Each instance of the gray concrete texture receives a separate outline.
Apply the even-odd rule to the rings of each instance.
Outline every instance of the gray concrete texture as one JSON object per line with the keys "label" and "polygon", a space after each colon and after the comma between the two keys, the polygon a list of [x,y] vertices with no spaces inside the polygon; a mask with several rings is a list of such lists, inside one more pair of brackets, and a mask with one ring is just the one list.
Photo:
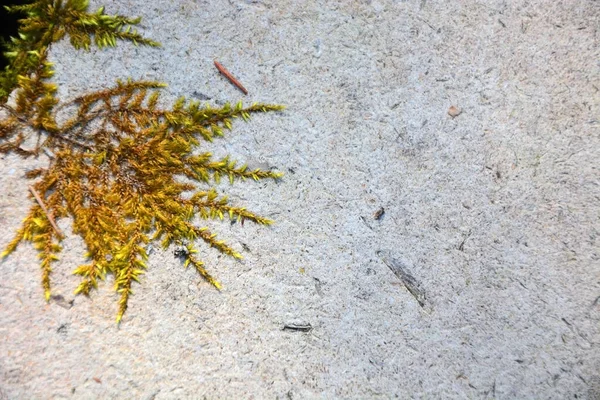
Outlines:
{"label": "gray concrete texture", "polygon": [[[137,285],[121,326],[115,325],[117,299],[111,278],[88,298],[71,294],[79,281],[70,273],[83,259],[82,240],[71,234],[52,276],[55,297],[48,305],[44,301],[38,261],[31,245],[24,245],[0,265],[0,398],[138,398],[142,399],[205,398],[303,399],[308,398],[600,398],[600,264],[599,259],[600,141],[600,2],[587,0],[557,1],[404,1],[318,2],[93,0],[92,8],[105,4],[107,12],[143,17],[141,32],[163,44],[160,50],[121,44],[115,49],[75,52],[65,41],[55,45],[51,53],[62,98],[67,99],[128,77],[166,81],[165,105],[180,96],[208,99],[213,105],[236,100],[282,103],[287,111],[255,116],[250,123],[236,122],[232,133],[205,148],[259,167],[275,167],[287,174],[280,182],[243,182],[218,186],[235,202],[277,221],[271,228],[214,222],[209,225],[246,257],[239,263],[207,248],[201,255],[225,289],[219,293],[191,270],[185,270],[170,251],[154,250],[142,285]],[[0,157],[0,246],[6,246],[30,205],[23,171],[46,160],[22,161],[13,156]],[[213,60],[218,59],[249,89],[246,97],[215,70]],[[313,326],[309,332],[282,329],[291,324]],[[59,225],[69,232],[68,220]]]}

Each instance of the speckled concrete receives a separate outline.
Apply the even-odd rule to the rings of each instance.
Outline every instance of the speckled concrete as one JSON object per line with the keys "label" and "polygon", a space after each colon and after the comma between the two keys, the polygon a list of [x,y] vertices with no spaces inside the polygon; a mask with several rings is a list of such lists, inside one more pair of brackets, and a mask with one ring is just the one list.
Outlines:
{"label": "speckled concrete", "polygon": [[[64,299],[44,302],[35,252],[26,244],[0,266],[0,398],[138,398],[142,399],[201,398],[301,399],[306,398],[598,398],[600,394],[600,268],[598,239],[600,227],[600,51],[599,40],[600,2],[596,1],[389,1],[345,2],[180,1],[94,0],[92,7],[143,17],[142,32],[163,44],[163,49],[137,48],[123,43],[116,49],[75,53],[65,41],[51,50],[63,99],[110,85],[118,78],[158,79],[169,84],[164,97],[208,97],[215,104],[239,99],[287,104],[286,112],[256,116],[250,123],[236,122],[233,133],[209,146],[216,154],[228,154],[251,165],[274,166],[287,173],[281,182],[243,183],[219,187],[235,201],[278,222],[271,227],[210,225],[246,257],[239,263],[207,249],[203,259],[225,288],[220,293],[180,265],[171,252],[154,251],[142,285],[137,285],[121,327],[114,325],[117,304],[111,280],[89,299],[71,295],[78,279],[69,274],[80,263],[83,250],[80,239],[71,235],[53,275],[54,293]],[[23,171],[42,160],[24,163],[11,156],[0,158],[0,246],[6,246],[30,206]],[[385,255],[412,275],[427,299],[423,308],[380,256]],[[251,92],[245,97],[215,70],[212,59],[219,59]],[[284,324],[312,324],[311,332],[283,331]]]}

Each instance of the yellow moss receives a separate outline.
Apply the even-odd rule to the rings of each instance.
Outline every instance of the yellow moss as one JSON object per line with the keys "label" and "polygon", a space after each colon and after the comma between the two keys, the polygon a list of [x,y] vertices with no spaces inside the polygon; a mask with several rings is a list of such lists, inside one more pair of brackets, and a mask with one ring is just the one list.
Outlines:
{"label": "yellow moss", "polygon": [[[215,161],[210,153],[198,151],[203,141],[212,141],[232,128],[232,121],[237,117],[247,120],[252,113],[282,110],[282,106],[257,103],[245,108],[241,103],[214,108],[180,98],[171,108],[158,107],[161,83],[148,81],[118,81],[114,87],[86,94],[64,103],[56,97],[57,86],[47,81],[55,72],[47,59],[48,50],[52,43],[67,35],[75,48],[115,46],[118,39],[153,47],[159,44],[143,37],[130,27],[140,19],[106,15],[103,9],[88,14],[86,0],[63,2],[52,0],[38,0],[28,5],[13,7],[30,15],[21,24],[21,34],[9,47],[10,66],[0,76],[0,107],[8,112],[0,124],[0,153],[12,152],[26,157],[46,152],[51,155],[48,167],[31,171],[26,176],[39,196],[15,237],[0,255],[5,258],[23,241],[32,242],[39,253],[42,271],[42,284],[46,300],[50,298],[51,264],[58,259],[61,238],[54,223],[66,217],[73,219],[73,232],[81,236],[86,246],[88,262],[76,268],[73,273],[83,278],[74,293],[88,295],[108,273],[115,275],[115,289],[120,295],[117,317],[119,323],[127,309],[133,282],[138,282],[147,267],[146,244],[159,240],[165,248],[174,244],[187,244],[185,266],[192,265],[203,278],[218,289],[222,287],[206,270],[193,244],[198,239],[232,258],[241,258],[241,254],[204,227],[193,225],[194,218],[245,221],[267,225],[273,222],[243,208],[230,205],[226,196],[220,196],[210,184],[225,176],[232,184],[237,180],[279,179],[283,174],[273,171],[249,170],[228,157]],[[58,110],[71,113],[62,124],[56,120]],[[24,144],[32,131],[37,141],[31,148]],[[7,103],[8,95],[15,88],[14,104]],[[185,177],[193,182],[182,183],[180,177]]]}

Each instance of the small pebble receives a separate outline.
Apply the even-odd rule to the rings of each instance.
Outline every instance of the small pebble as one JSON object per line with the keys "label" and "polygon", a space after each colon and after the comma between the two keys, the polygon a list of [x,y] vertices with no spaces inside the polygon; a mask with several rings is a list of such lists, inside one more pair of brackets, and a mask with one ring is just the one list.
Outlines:
{"label": "small pebble", "polygon": [[314,56],[319,59],[322,53],[321,44],[321,39],[319,38],[317,38],[313,43],[315,50]]}
{"label": "small pebble", "polygon": [[451,106],[448,110],[448,114],[453,118],[454,118],[461,114],[462,112],[460,109],[454,106]]}

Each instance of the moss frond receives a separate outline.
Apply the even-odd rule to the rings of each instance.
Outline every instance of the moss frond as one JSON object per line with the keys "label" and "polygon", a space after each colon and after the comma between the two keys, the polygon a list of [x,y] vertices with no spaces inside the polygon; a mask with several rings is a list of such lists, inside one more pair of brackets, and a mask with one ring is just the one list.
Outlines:
{"label": "moss frond", "polygon": [[191,245],[189,243],[186,247],[186,251],[184,254],[185,259],[184,263],[184,267],[188,268],[187,267],[192,264],[197,271],[204,279],[215,287],[219,290],[222,288],[221,284],[213,277],[210,275],[204,267],[204,263],[196,258],[194,255],[199,252]]}
{"label": "moss frond", "polygon": [[[146,245],[158,241],[163,247],[186,242],[187,252],[185,266],[192,265],[207,282],[219,289],[220,285],[206,269],[194,244],[198,242],[236,259],[243,257],[234,248],[205,227],[196,225],[195,220],[217,219],[270,225],[272,221],[236,205],[231,205],[227,197],[219,194],[211,185],[224,178],[233,183],[240,180],[278,179],[283,175],[277,171],[251,170],[228,157],[216,160],[211,153],[201,151],[203,143],[224,136],[237,118],[248,120],[253,113],[283,110],[283,106],[255,103],[245,107],[242,103],[213,107],[181,98],[170,107],[159,107],[160,91],[164,84],[152,81],[118,81],[114,87],[89,93],[66,102],[55,97],[57,87],[48,81],[54,71],[47,59],[49,44],[68,35],[73,47],[87,49],[93,44],[99,47],[114,46],[118,39],[153,46],[158,44],[142,37],[132,28],[140,19],[105,15],[103,8],[89,14],[87,0],[38,0],[29,5],[12,7],[27,14],[19,38],[14,39],[10,49],[11,65],[0,76],[0,110],[4,118],[0,121],[0,153],[13,152],[25,157],[46,152],[51,155],[48,166],[27,172],[26,177],[32,181],[32,192],[36,199],[17,234],[0,255],[5,258],[23,241],[32,243],[38,252],[42,271],[42,285],[46,299],[50,298],[52,263],[57,262],[62,236],[55,223],[64,218],[72,219],[73,232],[81,236],[85,244],[87,261],[73,270],[82,280],[74,293],[88,295],[108,273],[115,276],[115,289],[119,295],[117,322],[121,320],[126,311],[134,282],[139,282],[147,267]],[[6,102],[7,91],[15,87],[14,101]],[[60,122],[55,118],[59,111],[68,117]]]}
{"label": "moss frond", "polygon": [[25,226],[22,226],[18,231],[14,238],[13,239],[6,247],[0,255],[0,258],[4,258],[11,254],[11,253],[15,251],[19,244],[24,240],[25,232],[26,231]]}
{"label": "moss frond", "polygon": [[[7,7],[9,11],[24,13],[27,17],[20,21],[19,36],[11,39],[4,54],[9,59],[9,65],[0,75],[0,103],[5,102],[13,88],[17,87],[19,77],[26,77],[32,75],[36,68],[44,63],[46,50],[52,44],[69,35],[70,42],[75,48],[89,50],[92,43],[99,48],[116,46],[117,41],[127,41],[136,45],[159,46],[159,43],[143,37],[133,27],[141,22],[141,18],[131,18],[119,15],[105,15],[103,7],[92,13],[88,12],[89,1],[85,0],[38,0],[26,5],[19,5]],[[49,67],[44,71],[44,78],[53,72],[50,65],[45,65]]]}
{"label": "moss frond", "polygon": [[60,239],[53,229],[47,216],[39,205],[36,204],[32,206],[28,216],[24,220],[22,226],[15,237],[4,250],[0,256],[5,257],[15,250],[20,242],[24,240],[33,243],[36,250],[38,250],[38,256],[41,261],[42,277],[42,286],[44,290],[45,299],[48,301],[51,294],[50,275],[52,271],[51,264],[59,259],[57,255],[62,249],[58,243]]}

